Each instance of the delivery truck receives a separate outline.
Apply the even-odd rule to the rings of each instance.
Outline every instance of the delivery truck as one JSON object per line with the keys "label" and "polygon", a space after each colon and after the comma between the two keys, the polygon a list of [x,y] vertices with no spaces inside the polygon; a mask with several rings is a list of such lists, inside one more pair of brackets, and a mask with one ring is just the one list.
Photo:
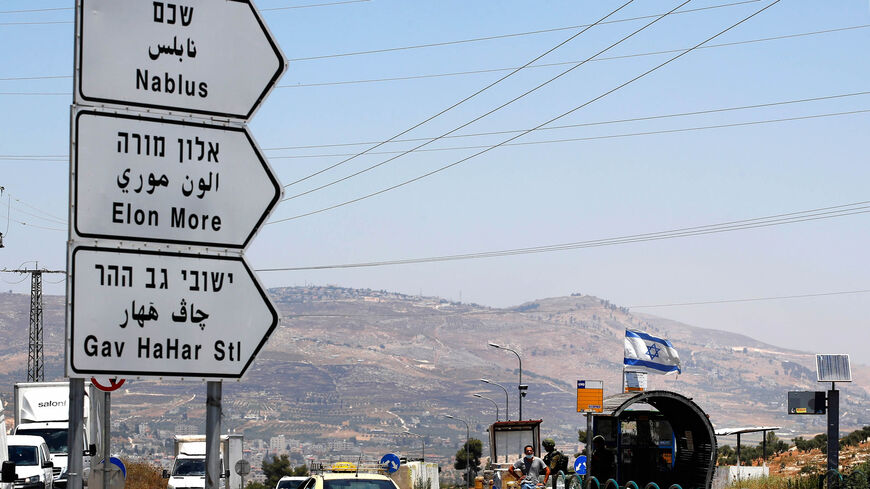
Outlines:
{"label": "delivery truck", "polygon": [[[17,383],[14,387],[14,417],[15,425],[13,433],[17,435],[30,435],[42,437],[47,444],[50,451],[53,470],[55,488],[61,489],[66,488],[68,465],[69,397],[69,382],[37,382]],[[89,425],[89,421],[95,423],[99,420],[89,415],[90,407],[88,391],[94,388],[86,381],[85,386],[83,430],[83,439],[82,452],[89,454],[88,448],[90,443],[96,443],[100,440],[91,441],[94,428]],[[84,462],[85,469],[90,466],[89,456],[85,455]]]}
{"label": "delivery truck", "polygon": [[[174,441],[174,454],[175,458],[171,472],[164,470],[163,477],[169,479],[167,489],[205,489],[206,461],[206,435],[176,435]],[[220,436],[220,487],[227,489],[241,489],[241,476],[235,472],[235,465],[242,457],[243,434],[231,434]]]}

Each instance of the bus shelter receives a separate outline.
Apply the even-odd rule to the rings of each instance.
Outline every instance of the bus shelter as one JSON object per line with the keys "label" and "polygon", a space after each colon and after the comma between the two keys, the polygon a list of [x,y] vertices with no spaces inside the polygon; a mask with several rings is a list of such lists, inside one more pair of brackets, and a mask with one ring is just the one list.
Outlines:
{"label": "bus shelter", "polygon": [[[654,390],[642,392],[630,392],[609,397],[604,400],[603,413],[591,413],[587,418],[587,460],[589,473],[597,478],[602,488],[611,477],[624,487],[631,480],[641,488],[653,481],[662,489],[678,484],[683,489],[711,489],[714,472],[717,446],[713,428],[706,414],[689,398],[671,391]],[[598,436],[603,437],[603,445],[601,439],[593,441]]]}

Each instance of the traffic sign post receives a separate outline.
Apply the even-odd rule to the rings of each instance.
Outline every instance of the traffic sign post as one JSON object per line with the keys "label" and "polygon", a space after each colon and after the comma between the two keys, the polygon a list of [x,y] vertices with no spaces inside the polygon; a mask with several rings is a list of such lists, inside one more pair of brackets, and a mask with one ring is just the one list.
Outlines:
{"label": "traffic sign post", "polygon": [[392,474],[397,471],[401,465],[401,461],[399,457],[395,454],[391,453],[386,453],[380,460],[380,464],[386,466],[388,472]]}
{"label": "traffic sign post", "polygon": [[78,15],[80,35],[77,41],[78,62],[74,103],[81,105],[99,105],[110,104],[242,119],[248,119],[279,80],[286,67],[285,58],[250,0],[211,1],[207,0],[159,1],[125,0],[82,0]]}
{"label": "traffic sign post", "polygon": [[241,256],[213,256],[134,250],[109,250],[79,246],[71,253],[72,279],[68,356],[69,370],[77,376],[106,374],[141,377],[236,378],[242,376],[277,324],[278,316],[260,284]]}
{"label": "traffic sign post", "polygon": [[577,475],[586,475],[587,471],[587,457],[584,455],[580,455],[575,459],[574,466],[574,470]]}
{"label": "traffic sign post", "polygon": [[283,190],[246,127],[222,126],[208,123],[161,119],[139,115],[108,113],[91,110],[80,110],[73,117],[74,133],[77,143],[73,157],[75,232],[79,237],[171,243],[220,247],[243,248],[250,242],[256,231],[280,199]]}
{"label": "traffic sign post", "polygon": [[[221,410],[221,378],[240,379],[277,324],[276,310],[241,254],[280,199],[281,187],[245,125],[283,74],[288,63],[250,0],[185,0],[178,2],[131,0],[77,0],[76,11],[70,175],[70,218],[67,265],[66,375],[79,383],[82,376],[207,378],[206,442],[206,489],[216,489],[219,481],[219,441]],[[81,489],[81,451],[70,454],[68,489]],[[71,441],[78,442],[82,400],[70,398]],[[123,489],[109,480],[108,472],[102,489]],[[122,384],[112,381],[107,389],[118,388]]]}

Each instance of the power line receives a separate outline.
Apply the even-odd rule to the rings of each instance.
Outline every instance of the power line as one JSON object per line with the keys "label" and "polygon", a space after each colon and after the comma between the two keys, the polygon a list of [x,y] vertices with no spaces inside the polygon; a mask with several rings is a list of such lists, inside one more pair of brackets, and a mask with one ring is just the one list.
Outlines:
{"label": "power line", "polygon": [[15,219],[8,215],[0,214],[0,217],[6,217],[7,219],[20,225],[30,227],[47,230],[63,231],[67,231],[67,229],[61,228],[56,228],[44,226],[33,224]]}
{"label": "power line", "polygon": [[[860,109],[858,110],[819,114],[733,123],[660,130],[583,137],[554,139],[534,141],[508,143],[501,146],[506,147],[587,141],[639,136],[665,134],[747,126],[831,117],[860,114],[870,112],[870,109]],[[299,155],[271,156],[269,160],[282,159],[299,159],[325,157],[340,157],[345,156],[349,154],[316,154],[312,155]],[[488,145],[477,145],[475,146],[458,146],[415,150],[419,152],[436,152],[488,148]],[[373,155],[406,154],[402,151],[384,151],[368,153]],[[508,131],[512,133],[521,131]],[[286,200],[296,196],[292,196],[285,199]]]}
{"label": "power line", "polygon": [[[564,125],[544,127],[537,130],[541,131],[563,129],[632,122],[706,114],[767,107],[843,98],[870,94],[870,91],[861,91],[842,94],[772,102],[748,105],[709,109],[695,111],[648,116]],[[267,151],[298,149],[309,149],[374,144],[377,142],[353,142],[351,143],[337,143],[314,145],[261,148]],[[508,134],[522,132],[523,128],[514,130],[496,131],[450,135],[442,139],[449,139]],[[433,137],[394,139],[393,143],[404,142],[423,141],[433,139]],[[43,156],[57,158],[65,155],[47,155]],[[270,158],[282,158],[279,156],[274,156]],[[0,160],[5,156],[0,155]]]}
{"label": "power line", "polygon": [[[343,160],[289,183],[283,186],[286,188],[309,179],[348,162],[398,138],[440,116],[458,106],[482,93],[513,75],[584,33],[593,26],[602,22],[634,1],[629,0],[606,15],[593,24],[576,33],[504,76],[469,95],[459,101],[418,123],[385,140]],[[292,199],[321,189],[352,177],[393,160],[400,155],[323,186],[281,200],[281,201]],[[534,89],[478,118],[477,120],[509,104],[544,85],[540,85]],[[447,133],[449,134],[468,125],[471,121]],[[685,0],[683,5],[692,0]]]}
{"label": "power line", "polygon": [[502,250],[406,259],[327,265],[257,269],[258,272],[291,271],[361,268],[465,260],[531,254],[608,246],[695,236],[766,227],[861,214],[870,212],[870,201],[859,202],[740,220],[690,227],[679,228],[649,233],[633,234],[601,239]]}
{"label": "power line", "polygon": [[[613,134],[583,137],[552,139],[502,144],[506,147],[588,141],[697,131],[758,125],[852,115],[870,112],[870,109],[857,109],[859,110],[770,119],[711,125]],[[614,121],[607,121],[540,128],[536,130],[561,129],[622,122],[637,121],[717,112],[801,102],[811,100],[820,100],[837,96],[819,98],[758,105],[719,109],[686,113],[644,117]],[[355,153],[333,153],[329,154],[292,155],[269,156],[268,160],[338,157],[351,156]],[[475,146],[456,146],[439,148],[421,149],[416,152],[435,152],[487,148],[487,144]],[[455,138],[497,134],[507,134],[520,132],[524,130],[510,130],[494,132],[451,136]],[[63,155],[45,155],[41,161],[51,161],[66,162],[68,158]],[[0,160],[22,160],[29,161],[26,154],[22,156],[10,155],[0,155]],[[403,154],[404,151],[382,151],[367,153],[373,155]],[[316,146],[310,147],[337,146],[365,143],[348,143],[343,144]],[[870,94],[870,92],[860,92],[844,96]],[[430,138],[419,138],[425,140]]]}
{"label": "power line", "polygon": [[17,198],[13,199],[18,203],[37,211],[45,215],[53,218],[59,220],[63,220],[63,218],[58,217],[48,212],[36,207],[21,200]]}
{"label": "power line", "polygon": [[869,293],[870,289],[855,290],[802,294],[795,295],[777,296],[731,299],[690,302],[644,305],[638,305],[628,306],[629,309],[670,307],[700,305],[719,304],[747,302],[795,299],[817,297],[856,294]]}
{"label": "power line", "polygon": [[[366,2],[371,0],[345,0],[339,1],[323,3],[281,7],[265,8],[256,9],[261,12],[308,8],[341,5],[346,4]],[[28,9],[16,10],[0,11],[0,14],[31,13],[54,11],[65,11],[74,10],[74,7],[61,7],[57,8]],[[74,23],[71,21],[57,21],[53,22],[20,22],[0,23],[0,25],[50,24],[69,24]]]}
{"label": "power line", "polygon": [[702,45],[747,21],[781,1],[782,0],[773,0],[772,2],[748,16],[694,46],[623,83],[597,96],[582,104],[535,127],[471,155],[416,177],[365,195],[327,207],[285,218],[271,221],[266,224],[271,224],[293,220],[309,216],[361,201],[404,186],[453,167],[510,142],[532,131],[550,124],[638,80],[692,51]]}
{"label": "power line", "polygon": [[[466,39],[396,47],[352,52],[294,58],[289,59],[290,62],[315,60],[333,58],[373,54],[451,45],[517,37],[584,28],[588,28],[592,24],[577,25],[498,35]],[[760,0],[747,0],[742,1],[715,5],[675,12],[677,14],[689,13],[718,8],[727,7],[759,2]],[[602,24],[612,24],[654,18],[662,14],[649,15],[608,21]]]}
{"label": "power line", "polygon": [[[276,85],[276,88],[298,88],[331,86],[398,81],[416,80],[420,79],[462,76],[509,71],[516,68],[493,68],[464,71],[376,78],[370,79],[350,80],[326,82],[304,83]],[[861,25],[800,33],[761,38],[702,46],[698,49],[708,49],[733,46],[818,35],[844,31],[868,28],[870,24]],[[602,57],[591,61],[606,61],[675,53],[686,48],[637,53],[616,56]],[[545,63],[528,66],[529,69],[562,66],[576,63],[576,61],[565,61],[563,62]]]}
{"label": "power line", "polygon": [[[590,60],[616,46],[659,21],[670,13],[690,2],[692,0],[685,0],[670,11],[656,18],[645,25],[591,56],[545,81],[500,105],[444,133],[437,137],[422,143],[397,155],[363,169],[346,176],[308,190],[283,198],[281,202],[290,200],[318,191],[357,176],[388,163],[466,127],[519,100],[578,68]],[[284,186],[286,188],[294,184],[318,174],[328,169],[334,168],[356,157],[354,156],[327,167],[327,168]],[[586,30],[584,30],[568,39],[567,42]],[[364,154],[380,145],[378,145],[359,154]],[[602,21],[617,11],[615,11],[601,19]],[[618,8],[626,7],[627,3]],[[543,57],[547,52],[537,58]]]}
{"label": "power line", "polygon": [[73,10],[73,7],[60,7],[56,8],[48,8],[34,9],[14,10],[0,11],[0,14],[27,13],[40,12],[54,11],[67,10]]}
{"label": "power line", "polygon": [[[515,67],[483,69],[454,72],[387,77],[368,79],[307,83],[286,84],[278,85],[275,88],[301,88],[385,82],[472,75],[510,71],[519,69]],[[700,47],[697,49],[708,49],[741,45],[819,35],[868,28],[870,24],[852,26],[769,37],[715,44]],[[676,49],[629,54],[625,55],[603,57],[591,60],[595,62],[670,54],[684,50]],[[0,77],[0,81],[24,81],[54,79],[71,79],[72,75],[48,75],[44,76],[30,76]],[[0,95],[35,95],[44,96],[69,95],[71,92],[0,92]],[[574,64],[579,61],[566,61],[560,62],[527,65],[525,69],[544,68]],[[676,14],[685,12],[673,12]]]}
{"label": "power line", "polygon": [[259,12],[272,11],[285,10],[318,7],[330,6],[357,3],[367,2],[371,0],[345,0],[343,1],[330,2],[324,3],[303,5],[293,6],[277,7],[269,8],[258,8]]}

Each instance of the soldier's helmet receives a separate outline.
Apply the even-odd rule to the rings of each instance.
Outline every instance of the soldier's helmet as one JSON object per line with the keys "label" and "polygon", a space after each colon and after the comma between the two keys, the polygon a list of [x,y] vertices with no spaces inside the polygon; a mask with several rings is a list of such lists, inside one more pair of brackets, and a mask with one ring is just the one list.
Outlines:
{"label": "soldier's helmet", "polygon": [[555,447],[555,441],[551,438],[547,438],[542,441],[542,446],[546,449],[550,449],[554,447]]}

